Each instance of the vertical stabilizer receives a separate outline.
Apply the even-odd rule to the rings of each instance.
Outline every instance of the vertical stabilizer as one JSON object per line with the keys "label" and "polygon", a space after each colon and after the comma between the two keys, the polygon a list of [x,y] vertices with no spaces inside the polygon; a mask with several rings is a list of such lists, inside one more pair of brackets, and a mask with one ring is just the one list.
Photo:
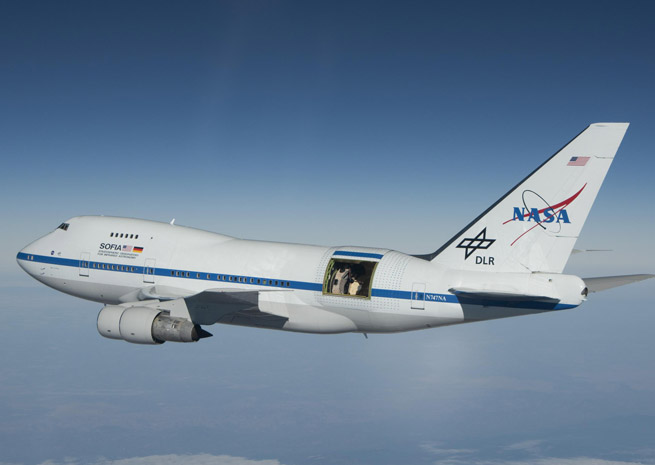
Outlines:
{"label": "vertical stabilizer", "polygon": [[561,273],[566,263],[613,159],[628,127],[628,123],[597,123],[591,125],[506,194],[432,255],[422,257],[453,268],[483,271],[540,272]]}

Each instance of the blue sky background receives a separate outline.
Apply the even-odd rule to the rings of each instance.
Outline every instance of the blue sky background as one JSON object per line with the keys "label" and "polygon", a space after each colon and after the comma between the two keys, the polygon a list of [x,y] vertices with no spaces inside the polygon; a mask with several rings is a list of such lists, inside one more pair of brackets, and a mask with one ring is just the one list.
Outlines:
{"label": "blue sky background", "polygon": [[[591,122],[628,121],[632,123],[577,245],[582,248],[610,248],[613,252],[573,256],[567,271],[585,276],[653,271],[653,162],[655,9],[650,2],[193,2],[6,2],[0,8],[0,154],[2,319],[0,333],[0,463],[122,463],[318,464],[539,463],[545,464],[655,463],[655,387],[653,283],[646,282],[596,295],[573,311],[388,336],[312,336],[222,326],[212,328],[215,337],[197,344],[143,347],[102,339],[94,328],[99,305],[56,293],[32,280],[14,263],[17,251],[67,218],[83,214],[131,216],[185,224],[240,237],[331,245],[351,244],[387,247],[410,253],[430,253]],[[346,192],[361,208],[343,208],[333,192]]]}

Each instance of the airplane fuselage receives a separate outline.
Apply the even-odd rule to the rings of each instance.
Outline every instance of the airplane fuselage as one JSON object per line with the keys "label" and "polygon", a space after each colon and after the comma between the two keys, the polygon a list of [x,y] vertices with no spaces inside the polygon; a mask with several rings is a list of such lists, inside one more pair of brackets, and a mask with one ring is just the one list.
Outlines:
{"label": "airplane fuselage", "polygon": [[[453,293],[452,289],[476,279],[481,284],[497,278],[487,272],[463,272],[392,250],[360,247],[329,247],[245,240],[182,226],[137,219],[92,216],[72,218],[61,227],[29,245],[18,254],[18,263],[34,278],[55,289],[78,297],[111,305],[150,300],[164,294],[170,298],[186,296],[212,289],[259,291],[258,310],[267,314],[281,316],[283,322],[271,323],[262,320],[262,327],[302,332],[321,333],[357,332],[372,333],[405,331],[575,307],[585,299],[578,297],[551,302],[467,302]],[[219,323],[253,325],[244,315],[234,314],[220,318]],[[547,275],[533,276],[525,275],[503,278],[509,282],[518,279],[538,279],[547,284],[554,277]]]}

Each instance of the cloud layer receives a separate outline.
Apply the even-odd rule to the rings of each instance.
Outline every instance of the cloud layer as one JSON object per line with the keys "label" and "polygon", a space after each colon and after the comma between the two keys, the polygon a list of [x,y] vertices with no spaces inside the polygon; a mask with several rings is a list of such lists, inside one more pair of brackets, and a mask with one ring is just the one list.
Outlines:
{"label": "cloud layer", "polygon": [[[266,459],[264,460],[254,460],[236,456],[203,454],[187,455],[170,454],[168,455],[156,455],[118,459],[114,460],[103,458],[91,462],[87,461],[80,461],[76,459],[67,459],[63,461],[58,461],[48,460],[38,465],[143,465],[245,465],[283,465],[277,460]],[[0,463],[0,465],[15,465],[17,464]]]}

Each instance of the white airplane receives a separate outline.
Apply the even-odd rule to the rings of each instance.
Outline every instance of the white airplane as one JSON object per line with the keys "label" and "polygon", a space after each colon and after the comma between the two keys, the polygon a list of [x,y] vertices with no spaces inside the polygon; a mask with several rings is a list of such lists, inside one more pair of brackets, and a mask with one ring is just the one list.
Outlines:
{"label": "white airplane", "polygon": [[192,342],[211,335],[200,326],[222,323],[309,333],[382,333],[406,331],[573,308],[585,301],[589,293],[653,277],[655,275],[634,275],[582,279],[562,272],[629,124],[625,123],[596,123],[588,127],[431,255],[413,256],[392,250],[349,246],[329,247],[245,240],[177,225],[138,219],[95,216],[74,217],[18,252],[17,263],[31,276],[58,291],[105,304],[98,315],[97,328],[101,336],[144,344],[159,344],[165,341]]}

